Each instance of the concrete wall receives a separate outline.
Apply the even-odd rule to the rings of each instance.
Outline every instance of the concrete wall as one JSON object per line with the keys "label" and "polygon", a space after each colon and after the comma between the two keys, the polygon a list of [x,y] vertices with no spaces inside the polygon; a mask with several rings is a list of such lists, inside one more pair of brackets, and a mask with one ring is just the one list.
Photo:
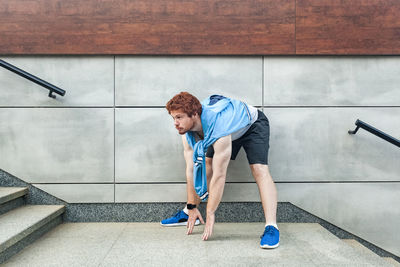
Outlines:
{"label": "concrete wall", "polygon": [[[394,244],[400,242],[396,224],[400,219],[397,208],[400,204],[400,194],[396,194],[400,185],[400,149],[362,130],[352,137],[346,131],[355,128],[354,123],[358,118],[400,139],[400,57],[162,57],[94,56],[88,57],[48,56],[19,57],[1,57],[5,60],[66,90],[67,94],[54,100],[47,97],[48,91],[4,69],[0,69],[0,168],[70,203],[157,202],[175,202],[186,201],[184,163],[180,138],[173,127],[173,122],[163,107],[174,94],[187,90],[202,99],[211,94],[217,93],[240,99],[263,110],[270,120],[271,130],[270,169],[279,189],[279,201],[289,201],[398,255],[400,251]],[[257,188],[250,174],[245,155],[242,150],[237,160],[230,163],[223,201],[259,201]]]}

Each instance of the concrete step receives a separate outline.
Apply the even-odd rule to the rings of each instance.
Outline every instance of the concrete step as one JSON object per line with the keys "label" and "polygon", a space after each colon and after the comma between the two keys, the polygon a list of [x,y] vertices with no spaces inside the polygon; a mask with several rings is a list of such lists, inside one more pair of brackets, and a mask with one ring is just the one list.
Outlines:
{"label": "concrete step", "polygon": [[26,187],[0,187],[0,215],[5,213],[11,210],[21,206],[25,204],[25,200],[23,198],[27,193],[28,195],[28,188]]}
{"label": "concrete step", "polygon": [[344,242],[356,249],[361,253],[365,256],[364,257],[371,259],[375,259],[380,258],[378,259],[383,259],[387,262],[391,264],[393,265],[391,266],[400,266],[400,263],[393,259],[394,258],[386,257],[381,257],[363,245],[356,240],[352,239],[342,239]]}
{"label": "concrete step", "polygon": [[28,188],[26,187],[0,187],[0,205],[1,205],[12,200],[23,196],[27,194],[28,192]]}
{"label": "concrete step", "polygon": [[264,228],[264,223],[216,223],[212,237],[207,241],[202,241],[201,237],[204,230],[204,225],[196,226],[192,235],[186,235],[187,227],[175,227],[165,228],[156,223],[64,223],[49,232],[34,244],[6,262],[4,266],[134,266],[186,266],[297,266],[393,266],[381,258],[366,259],[365,255],[332,234],[319,224],[297,223],[278,223],[281,235],[280,247],[269,250],[259,248],[259,240]]}
{"label": "concrete step", "polygon": [[26,205],[12,210],[4,214],[0,215],[0,263],[9,257],[9,255],[13,254],[17,251],[21,250],[24,246],[20,247],[19,242],[23,243],[37,232],[43,232],[43,230],[48,224],[52,224],[56,220],[61,221],[60,215],[65,211],[65,205]]}
{"label": "concrete step", "polygon": [[383,257],[383,259],[393,266],[395,266],[400,267],[400,263],[398,262],[394,259],[390,257]]}
{"label": "concrete step", "polygon": [[354,248],[362,254],[365,258],[370,259],[384,259],[360,243],[356,240],[352,239],[342,239],[343,241],[344,242]]}
{"label": "concrete step", "polygon": [[391,266],[384,260],[380,256],[376,256],[370,254],[367,258],[365,253],[360,251],[337,237],[318,224],[290,224],[295,232],[296,227],[299,232],[296,235],[302,236],[307,243],[304,249],[311,249],[316,257],[317,258],[312,261],[319,266],[337,265],[360,266],[358,265],[367,266]]}

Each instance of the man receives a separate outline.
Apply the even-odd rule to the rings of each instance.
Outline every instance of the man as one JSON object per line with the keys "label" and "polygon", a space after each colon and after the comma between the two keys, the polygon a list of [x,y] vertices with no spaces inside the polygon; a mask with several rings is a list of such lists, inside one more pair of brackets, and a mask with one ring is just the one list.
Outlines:
{"label": "man", "polygon": [[265,115],[254,107],[237,100],[218,95],[211,96],[200,103],[197,98],[185,91],[175,96],[167,103],[166,108],[174,120],[175,127],[182,136],[186,166],[187,188],[187,206],[172,217],[164,220],[160,223],[165,226],[187,225],[187,234],[191,234],[195,225],[199,224],[200,220],[204,225],[204,221],[197,207],[201,201],[208,198],[206,223],[202,239],[207,240],[211,237],[215,221],[215,213],[222,197],[229,160],[234,160],[242,146],[245,150],[252,174],[258,186],[266,222],[264,233],[261,237],[260,248],[274,248],[279,246],[279,232],[276,222],[277,196],[276,188],[268,169],[269,129],[269,122]]}

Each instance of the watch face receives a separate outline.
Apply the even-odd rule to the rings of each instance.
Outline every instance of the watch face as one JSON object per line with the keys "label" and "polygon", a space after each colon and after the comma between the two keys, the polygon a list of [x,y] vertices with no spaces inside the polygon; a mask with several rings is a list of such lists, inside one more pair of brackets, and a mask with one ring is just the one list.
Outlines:
{"label": "watch face", "polygon": [[191,204],[187,204],[187,208],[190,210],[196,208],[196,205]]}

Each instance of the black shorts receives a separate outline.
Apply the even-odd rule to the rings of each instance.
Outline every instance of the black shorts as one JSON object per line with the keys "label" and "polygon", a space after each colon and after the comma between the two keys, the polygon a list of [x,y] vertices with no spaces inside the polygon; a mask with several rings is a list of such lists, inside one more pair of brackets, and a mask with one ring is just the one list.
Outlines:
{"label": "black shorts", "polygon": [[[254,164],[258,163],[268,165],[269,138],[270,134],[269,126],[269,122],[267,118],[264,113],[258,110],[258,117],[257,119],[246,132],[243,136],[236,140],[232,141],[232,149],[231,160],[235,160],[236,156],[243,145],[249,164]],[[206,157],[212,158],[214,154],[214,150],[212,145],[207,149]]]}

